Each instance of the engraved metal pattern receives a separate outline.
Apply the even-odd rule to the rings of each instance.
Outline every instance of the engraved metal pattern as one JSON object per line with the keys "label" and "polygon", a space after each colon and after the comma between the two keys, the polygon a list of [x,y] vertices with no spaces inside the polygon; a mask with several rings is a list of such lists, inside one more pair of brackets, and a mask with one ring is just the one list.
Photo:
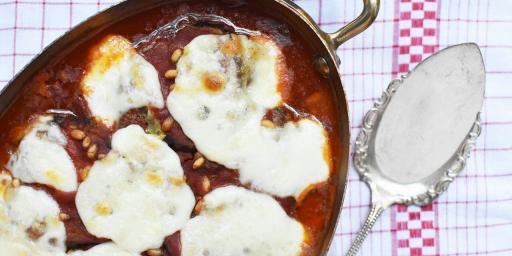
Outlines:
{"label": "engraved metal pattern", "polygon": [[370,231],[384,210],[385,208],[377,204],[373,204],[369,214],[361,230],[358,234],[356,238],[351,245],[351,246],[348,252],[347,251],[347,256],[355,256],[361,247],[365,239],[368,235]]}

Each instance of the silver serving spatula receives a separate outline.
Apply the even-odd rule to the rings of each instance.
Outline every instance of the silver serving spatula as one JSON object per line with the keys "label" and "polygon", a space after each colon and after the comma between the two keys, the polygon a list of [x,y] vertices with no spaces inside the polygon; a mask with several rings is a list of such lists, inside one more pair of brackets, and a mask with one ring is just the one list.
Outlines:
{"label": "silver serving spatula", "polygon": [[368,233],[384,209],[394,204],[402,204],[423,206],[430,203],[441,194],[462,170],[473,146],[480,133],[480,113],[484,99],[485,73],[483,60],[477,44],[467,43],[447,48],[433,55],[425,60],[409,73],[401,78],[392,82],[379,100],[365,116],[362,129],[356,140],[354,164],[361,177],[370,187],[372,194],[372,206],[367,219],[346,255],[356,255]]}

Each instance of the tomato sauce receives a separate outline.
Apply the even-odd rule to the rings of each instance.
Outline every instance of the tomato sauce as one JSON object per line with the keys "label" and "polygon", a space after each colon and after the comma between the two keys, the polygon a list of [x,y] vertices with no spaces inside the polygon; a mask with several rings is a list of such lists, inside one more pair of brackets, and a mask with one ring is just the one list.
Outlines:
{"label": "tomato sauce", "polygon": [[[79,129],[85,132],[98,147],[98,156],[109,153],[111,136],[119,128],[134,124],[147,128],[151,125],[147,118],[148,112],[160,123],[171,116],[167,109],[134,109],[125,114],[113,130],[94,120],[80,91],[80,82],[88,67],[89,59],[89,50],[103,38],[111,33],[121,35],[132,41],[137,40],[181,15],[189,13],[218,15],[227,18],[239,27],[261,32],[274,40],[283,52],[285,65],[284,76],[279,87],[286,106],[270,111],[265,117],[278,124],[296,119],[296,115],[314,117],[322,123],[328,132],[331,151],[330,158],[332,162],[331,175],[328,181],[313,187],[304,194],[299,202],[293,198],[276,198],[290,216],[294,217],[304,225],[308,234],[304,255],[317,255],[333,208],[338,177],[339,160],[333,157],[339,154],[338,114],[335,103],[335,98],[330,82],[314,70],[314,60],[316,53],[309,47],[305,38],[277,18],[249,4],[233,6],[209,1],[186,1],[181,3],[168,4],[127,18],[120,22],[105,28],[96,35],[82,42],[77,46],[54,60],[28,83],[13,104],[0,118],[0,166],[6,166],[11,153],[15,152],[31,121],[39,114],[44,114],[51,109],[69,110],[75,115],[55,114],[56,120],[68,138],[67,150],[75,163],[80,181],[87,175],[87,171],[94,161],[89,158],[80,141],[73,140],[70,135],[72,130]],[[187,180],[198,201],[209,191],[229,184],[241,186],[237,170],[231,170],[207,160],[200,168],[194,170],[192,166],[197,157],[197,152],[193,143],[183,132],[178,123],[174,122],[172,128],[165,133],[165,141],[179,154]],[[169,93],[173,81],[165,78],[163,73],[176,67],[169,59],[174,50],[185,47],[193,38],[203,34],[229,34],[222,27],[206,24],[184,27],[172,37],[166,37],[146,43],[136,49],[159,71],[161,87],[165,99]],[[34,187],[48,191],[58,202],[63,212],[69,214],[69,220],[65,221],[67,236],[67,244],[70,249],[87,248],[106,240],[89,235],[80,219],[75,206],[73,193],[63,193],[44,186],[38,185]],[[179,231],[167,238],[162,248],[166,255],[179,255],[180,247]],[[209,182],[208,188],[203,185],[206,176]]]}

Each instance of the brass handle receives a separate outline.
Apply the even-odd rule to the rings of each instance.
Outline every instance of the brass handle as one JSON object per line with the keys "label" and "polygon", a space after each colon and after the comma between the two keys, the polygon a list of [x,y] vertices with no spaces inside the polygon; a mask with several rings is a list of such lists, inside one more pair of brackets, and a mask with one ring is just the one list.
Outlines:
{"label": "brass handle", "polygon": [[371,25],[376,18],[378,14],[380,5],[380,0],[363,0],[364,4],[364,8],[361,14],[354,20],[334,33],[326,33],[327,38],[331,40],[334,50],[338,48],[342,44],[362,32]]}

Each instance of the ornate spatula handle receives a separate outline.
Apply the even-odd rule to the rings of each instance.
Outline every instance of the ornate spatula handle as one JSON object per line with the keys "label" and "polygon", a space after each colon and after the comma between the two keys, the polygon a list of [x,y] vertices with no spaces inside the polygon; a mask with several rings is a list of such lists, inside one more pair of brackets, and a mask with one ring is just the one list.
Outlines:
{"label": "ornate spatula handle", "polygon": [[355,256],[361,247],[363,242],[366,238],[372,228],[377,220],[380,216],[385,208],[378,204],[374,203],[373,203],[367,218],[362,228],[353,242],[347,254],[347,256]]}

